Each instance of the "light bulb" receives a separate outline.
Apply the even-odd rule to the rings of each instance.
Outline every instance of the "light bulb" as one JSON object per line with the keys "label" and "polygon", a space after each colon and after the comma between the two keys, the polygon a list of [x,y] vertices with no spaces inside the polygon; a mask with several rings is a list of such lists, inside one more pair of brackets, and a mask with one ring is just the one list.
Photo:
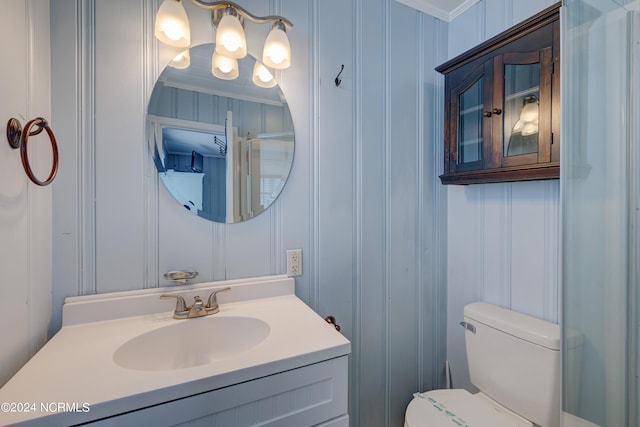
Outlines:
{"label": "light bulb", "polygon": [[225,34],[221,37],[221,41],[223,45],[228,51],[235,52],[240,48],[242,41],[240,37],[237,33],[232,33],[230,32]]}
{"label": "light bulb", "polygon": [[281,46],[274,46],[271,50],[269,54],[269,57],[273,63],[278,64],[282,64],[282,63],[286,58],[286,50]]}
{"label": "light bulb", "polygon": [[266,83],[267,82],[271,81],[273,78],[272,74],[263,66],[260,66],[258,70],[258,77],[261,81]]}
{"label": "light bulb", "polygon": [[181,29],[178,22],[174,21],[167,21],[163,27],[163,31],[168,38],[174,41],[178,41],[182,36]]}
{"label": "light bulb", "polygon": [[218,64],[217,68],[224,73],[229,73],[233,68],[229,61],[222,61]]}
{"label": "light bulb", "polygon": [[188,18],[185,10],[182,4],[181,0],[165,0],[157,11],[156,18],[155,29],[154,34],[159,40],[167,44],[178,47],[188,47],[190,43],[190,31]]}

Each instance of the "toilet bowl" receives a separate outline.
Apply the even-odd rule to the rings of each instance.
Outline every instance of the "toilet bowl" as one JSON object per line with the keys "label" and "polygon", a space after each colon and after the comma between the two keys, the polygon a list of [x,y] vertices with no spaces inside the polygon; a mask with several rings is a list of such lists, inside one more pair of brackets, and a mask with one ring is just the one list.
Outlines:
{"label": "toilet bowl", "polygon": [[486,303],[480,302],[467,305],[464,310],[464,321],[460,323],[464,328],[467,357],[471,382],[481,391],[474,394],[462,389],[434,390],[422,393],[416,393],[407,408],[405,416],[405,427],[531,427],[535,425],[542,427],[556,427],[560,425],[560,327],[556,324]]}

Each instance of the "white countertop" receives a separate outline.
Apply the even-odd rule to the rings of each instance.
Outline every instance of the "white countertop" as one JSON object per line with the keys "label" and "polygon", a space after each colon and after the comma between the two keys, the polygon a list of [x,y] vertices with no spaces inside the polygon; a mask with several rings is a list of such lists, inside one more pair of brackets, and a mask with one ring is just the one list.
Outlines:
{"label": "white countertop", "polygon": [[[0,426],[25,423],[31,426],[48,425],[68,425],[90,421],[223,387],[345,355],[350,353],[350,342],[294,295],[294,280],[283,276],[211,283],[68,299],[65,304],[62,329],[0,390]],[[173,300],[161,301],[158,294],[169,291],[185,295],[188,303],[196,292],[206,299],[211,288],[231,286],[233,291],[219,294],[220,312],[212,316],[249,316],[266,322],[270,328],[268,336],[253,349],[231,358],[195,367],[164,371],[141,371],[120,367],[113,360],[113,353],[120,345],[141,334],[178,322],[193,322],[201,319],[176,320],[172,318]],[[137,316],[130,316],[133,311],[145,313]],[[59,402],[67,408],[59,412]]]}

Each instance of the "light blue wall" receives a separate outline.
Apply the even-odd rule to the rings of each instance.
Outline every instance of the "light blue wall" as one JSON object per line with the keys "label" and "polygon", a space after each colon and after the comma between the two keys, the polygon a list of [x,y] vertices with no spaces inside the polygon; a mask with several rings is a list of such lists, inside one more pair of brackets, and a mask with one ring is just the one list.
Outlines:
{"label": "light blue wall", "polygon": [[[353,426],[401,426],[405,408],[413,392],[442,385],[445,353],[446,262],[445,192],[437,178],[442,166],[442,78],[433,68],[446,59],[447,24],[391,0],[246,0],[239,3],[258,15],[282,13],[296,25],[289,33],[294,59],[291,68],[281,73],[281,85],[291,108],[296,134],[296,149],[291,176],[279,199],[266,212],[249,222],[229,225],[209,223],[184,211],[159,183],[144,142],[144,110],[156,77],[175,52],[157,43],[152,36],[153,15],[159,4],[156,0],[141,1],[56,0],[52,13],[52,50],[53,114],[64,150],[64,163],[54,197],[54,331],[59,324],[60,308],[64,296],[157,286],[164,271],[179,268],[197,268],[202,281],[284,273],[286,249],[303,248],[303,276],[296,278],[296,294],[323,316],[333,314],[353,345],[350,367],[350,413]],[[205,13],[196,11],[189,2],[184,2],[191,17],[193,44],[212,40],[213,33]],[[268,29],[247,23],[249,50],[257,53]],[[333,81],[343,63],[342,84],[337,88]]]}
{"label": "light blue wall", "polygon": [[[291,178],[279,200],[267,212],[246,224],[215,225],[184,213],[158,181],[144,143],[144,112],[155,79],[172,55],[152,38],[153,17],[160,1],[51,0],[51,68],[52,122],[60,145],[61,163],[53,194],[53,334],[59,327],[64,296],[157,286],[161,272],[174,268],[197,268],[205,280],[283,273],[285,249],[303,248],[304,275],[296,279],[296,293],[322,315],[334,314],[353,344],[350,371],[350,409],[353,425],[399,425],[412,392],[442,385],[444,356],[454,361],[454,385],[465,385],[462,333],[457,327],[463,304],[482,298],[557,321],[557,283],[558,185],[552,182],[443,187],[436,180],[442,168],[442,77],[432,70],[439,64],[549,5],[549,1],[512,2],[507,0],[484,0],[448,24],[389,0],[248,0],[241,3],[257,14],[282,13],[296,24],[290,35],[295,61],[280,77],[292,110],[296,133],[296,153]],[[210,41],[213,35],[206,14],[193,14],[194,44]],[[267,32],[249,24],[249,43],[257,45]],[[342,63],[345,67],[340,88],[332,83]],[[529,275],[532,252],[541,273]]]}
{"label": "light blue wall", "polygon": [[[459,326],[465,304],[476,301],[485,301],[554,322],[559,322],[560,262],[559,180],[538,181],[461,186],[447,186],[447,336],[447,357],[451,364],[454,387],[463,387],[473,390],[468,374],[463,329]],[[482,0],[454,19],[448,27],[448,58],[452,58],[554,4],[553,0],[518,1],[503,0]]]}
{"label": "light blue wall", "polygon": [[[442,386],[445,355],[452,361],[455,386],[468,386],[462,331],[457,328],[463,305],[479,298],[552,320],[558,319],[558,181],[442,187],[437,177],[442,169],[442,77],[434,71],[435,66],[550,5],[552,1],[513,2],[505,0],[483,0],[448,24],[390,0],[295,0],[247,1],[240,3],[256,14],[282,13],[295,23],[289,34],[295,59],[291,68],[281,73],[281,84],[291,108],[296,134],[296,151],[290,179],[281,196],[268,211],[247,223],[228,225],[210,223],[184,212],[159,183],[144,144],[144,111],[156,77],[174,53],[152,38],[153,16],[159,2],[150,0],[131,6],[131,1],[57,0],[52,12],[52,106],[64,157],[54,196],[54,331],[59,325],[61,304],[64,296],[157,286],[164,270],[195,267],[203,281],[283,273],[285,249],[303,249],[303,276],[296,279],[296,294],[322,315],[334,314],[353,346],[350,368],[350,412],[354,425],[401,425],[404,409],[414,391]],[[186,3],[192,18],[194,44],[211,41],[213,33],[205,16]],[[248,24],[249,51],[265,38],[267,29]],[[342,85],[332,83],[343,63]]]}

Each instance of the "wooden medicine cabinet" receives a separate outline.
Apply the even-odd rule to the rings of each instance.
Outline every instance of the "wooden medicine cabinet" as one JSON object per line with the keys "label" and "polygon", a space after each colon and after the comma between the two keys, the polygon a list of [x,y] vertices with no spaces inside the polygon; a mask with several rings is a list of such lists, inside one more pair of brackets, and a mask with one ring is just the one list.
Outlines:
{"label": "wooden medicine cabinet", "polygon": [[439,66],[436,70],[445,75],[444,173],[440,177],[443,184],[464,184],[530,180],[558,178],[560,166],[560,52],[559,3],[525,21]]}

